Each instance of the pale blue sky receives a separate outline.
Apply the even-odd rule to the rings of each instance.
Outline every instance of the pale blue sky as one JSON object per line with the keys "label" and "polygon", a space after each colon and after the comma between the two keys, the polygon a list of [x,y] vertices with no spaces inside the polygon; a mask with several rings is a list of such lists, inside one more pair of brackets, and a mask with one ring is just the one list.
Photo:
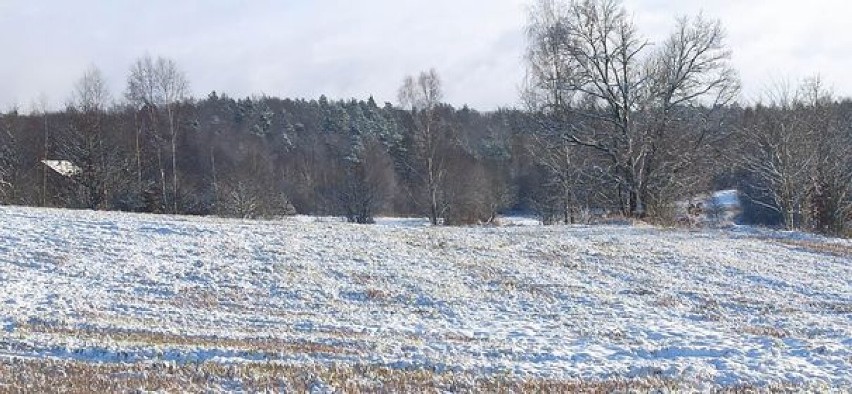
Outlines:
{"label": "pale blue sky", "polygon": [[[396,89],[405,75],[434,66],[445,80],[447,101],[457,105],[466,103],[482,109],[516,105],[523,73],[524,27],[527,0],[320,0],[316,1],[256,0],[74,0],[0,0],[0,111],[16,103],[24,110],[43,92],[54,107],[66,101],[74,82],[91,63],[103,69],[115,96],[120,98],[128,67],[134,59],[146,53],[173,57],[187,72],[195,95],[202,96],[214,89],[235,96],[255,94],[313,98],[323,94],[336,98],[375,96],[378,101],[394,101]],[[841,95],[852,94],[852,38],[845,24],[852,8],[847,0],[715,0],[693,1],[665,0],[624,0],[643,32],[653,40],[663,37],[678,15],[702,12],[711,17],[720,18],[727,29],[735,63],[743,78],[745,99],[753,98],[773,79],[795,79],[819,72]]]}

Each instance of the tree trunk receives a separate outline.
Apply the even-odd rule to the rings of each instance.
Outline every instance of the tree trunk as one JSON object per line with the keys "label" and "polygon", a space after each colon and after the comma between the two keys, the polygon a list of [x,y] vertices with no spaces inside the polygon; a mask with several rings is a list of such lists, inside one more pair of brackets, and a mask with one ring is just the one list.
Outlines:
{"label": "tree trunk", "polygon": [[644,219],[647,215],[644,198],[641,192],[633,190],[630,190],[629,195],[629,207],[630,217],[638,219]]}
{"label": "tree trunk", "polygon": [[162,157],[162,148],[161,144],[158,144],[157,155],[161,181],[161,189],[162,197],[161,195],[162,208],[167,210],[168,204],[167,197],[165,169],[164,169]]}
{"label": "tree trunk", "polygon": [[171,137],[172,168],[173,182],[173,213],[178,214],[178,197],[179,193],[178,184],[178,173],[176,155],[177,152],[176,147],[177,138],[176,129],[174,123],[174,115],[170,105],[167,105],[167,109],[169,121],[169,125]]}
{"label": "tree trunk", "polygon": [[438,204],[438,192],[437,181],[435,175],[434,160],[428,157],[427,162],[428,179],[427,186],[430,196],[430,220],[433,226],[437,226],[438,224],[439,209]]}
{"label": "tree trunk", "polygon": [[215,159],[215,151],[212,145],[211,147],[210,154],[211,161],[212,183],[214,194],[214,203],[215,207],[214,209],[216,214],[219,215],[221,214],[220,210],[219,193],[217,178]]}
{"label": "tree trunk", "polygon": [[[41,206],[46,208],[47,204],[47,180],[48,168],[43,162],[41,166],[42,170],[42,197]],[[49,136],[48,131],[48,123],[46,114],[44,114],[44,141],[43,154],[42,156],[44,160],[48,159]]]}
{"label": "tree trunk", "polygon": [[[139,193],[140,199],[144,191],[143,190],[142,168],[141,163],[141,145],[142,125],[143,124],[139,123],[137,128],[135,145],[135,149],[137,169],[137,192]],[[138,121],[138,114],[137,116],[137,123]]]}
{"label": "tree trunk", "polygon": [[635,205],[633,215],[636,218],[641,219],[646,217],[646,210],[645,203],[643,195],[643,192],[639,191],[635,193]]}

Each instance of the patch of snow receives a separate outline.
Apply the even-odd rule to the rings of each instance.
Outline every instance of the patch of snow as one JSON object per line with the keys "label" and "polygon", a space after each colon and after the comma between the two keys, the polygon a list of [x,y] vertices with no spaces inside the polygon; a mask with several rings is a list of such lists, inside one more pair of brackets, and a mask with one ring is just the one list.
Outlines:
{"label": "patch of snow", "polygon": [[542,221],[534,217],[522,216],[502,216],[497,218],[499,225],[510,226],[538,226],[542,225]]}
{"label": "patch of snow", "polygon": [[726,190],[713,193],[712,198],[712,202],[717,205],[723,207],[727,207],[738,208],[741,206],[739,194],[739,190]]}

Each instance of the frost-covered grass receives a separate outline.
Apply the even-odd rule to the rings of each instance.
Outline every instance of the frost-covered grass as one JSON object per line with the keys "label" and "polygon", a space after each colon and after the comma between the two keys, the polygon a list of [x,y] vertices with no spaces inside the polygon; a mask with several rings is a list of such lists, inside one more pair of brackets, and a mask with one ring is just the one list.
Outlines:
{"label": "frost-covered grass", "polygon": [[305,217],[269,222],[49,210],[2,207],[0,211],[0,391],[23,387],[60,389],[76,382],[75,390],[173,389],[254,390],[267,388],[413,391],[416,386],[442,391],[602,391],[661,387],[675,390],[803,388],[819,389],[852,387],[852,242],[763,231],[685,231],[633,226],[541,227],[523,220],[506,227],[431,228],[416,220],[379,220],[379,225],[367,227]]}

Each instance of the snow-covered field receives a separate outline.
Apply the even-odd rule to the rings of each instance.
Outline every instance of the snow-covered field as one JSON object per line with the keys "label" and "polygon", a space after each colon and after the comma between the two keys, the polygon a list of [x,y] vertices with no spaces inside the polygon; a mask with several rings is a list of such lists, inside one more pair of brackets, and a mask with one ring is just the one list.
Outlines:
{"label": "snow-covered field", "polygon": [[[16,383],[7,375],[14,365],[95,365],[130,369],[145,365],[205,365],[240,366],[260,364],[294,367],[374,368],[518,380],[605,382],[655,379],[702,391],[719,386],[852,388],[852,242],[764,231],[728,230],[681,231],[638,226],[540,227],[523,220],[504,227],[431,228],[416,220],[382,220],[374,227],[303,218],[263,222],[0,207],[0,367],[0,391]],[[208,382],[214,390],[241,390],[240,380],[224,372]]]}

